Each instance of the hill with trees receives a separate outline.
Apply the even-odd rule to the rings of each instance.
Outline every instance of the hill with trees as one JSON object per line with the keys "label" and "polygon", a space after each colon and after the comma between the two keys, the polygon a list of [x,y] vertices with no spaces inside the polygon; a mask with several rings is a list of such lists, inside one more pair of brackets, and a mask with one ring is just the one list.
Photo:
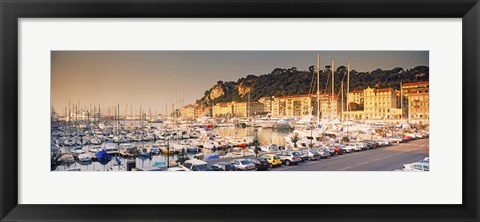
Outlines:
{"label": "hill with trees", "polygon": [[[310,66],[308,70],[299,70],[295,67],[287,68],[276,68],[268,74],[256,75],[251,74],[237,80],[225,82],[221,81],[205,92],[204,96],[197,101],[206,105],[210,105],[221,102],[239,101],[237,102],[256,101],[262,97],[295,95],[312,93],[316,93],[316,73],[314,66]],[[429,68],[426,66],[417,66],[417,67],[406,69],[399,67],[389,70],[378,69],[368,72],[358,72],[354,70],[350,70],[350,90],[363,89],[370,87],[380,88],[389,87],[396,89],[400,89],[400,83],[423,81],[429,81]],[[331,93],[331,66],[326,66],[320,73],[320,86],[321,92]],[[344,86],[346,86],[347,70],[346,66],[340,66],[334,71],[335,93],[339,92],[341,85],[341,81],[344,80]]]}

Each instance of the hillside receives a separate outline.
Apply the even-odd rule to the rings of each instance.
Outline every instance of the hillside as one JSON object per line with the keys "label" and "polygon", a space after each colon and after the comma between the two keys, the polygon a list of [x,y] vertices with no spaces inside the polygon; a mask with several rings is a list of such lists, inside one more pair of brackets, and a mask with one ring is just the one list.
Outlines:
{"label": "hillside", "polygon": [[[286,69],[276,68],[270,73],[257,76],[255,75],[248,75],[235,82],[231,81],[227,82],[219,81],[213,87],[206,91],[204,95],[199,101],[204,104],[211,105],[219,102],[238,101],[247,101],[250,95],[250,101],[255,101],[264,96],[281,96],[312,93],[316,93],[316,85],[312,85],[312,82],[316,82],[316,74],[314,74],[314,67],[310,66],[308,71],[301,71],[294,67]],[[405,69],[398,67],[391,70],[385,70],[377,69],[370,72],[358,72],[353,69],[350,73],[350,90],[363,89],[369,86],[382,88],[389,87],[399,89],[401,82],[428,81],[429,77],[429,68],[425,66],[419,66],[409,69]],[[325,69],[320,71],[320,87],[322,93],[327,88],[327,92],[331,92],[331,75],[330,66],[326,66]],[[335,93],[339,92],[342,79],[346,80],[347,70],[345,66],[341,66],[336,69],[334,76],[335,78]]]}

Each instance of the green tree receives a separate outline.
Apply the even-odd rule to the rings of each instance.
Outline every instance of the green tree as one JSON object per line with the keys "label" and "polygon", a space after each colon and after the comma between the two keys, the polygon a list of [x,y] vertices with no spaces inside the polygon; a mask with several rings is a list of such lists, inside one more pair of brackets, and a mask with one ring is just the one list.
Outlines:
{"label": "green tree", "polygon": [[260,151],[260,143],[257,137],[255,137],[252,143],[252,144],[254,147],[254,152],[256,157],[257,157]]}
{"label": "green tree", "polygon": [[290,139],[293,144],[294,142],[294,147],[296,148],[297,147],[297,143],[300,139],[300,137],[296,134],[294,134]]}

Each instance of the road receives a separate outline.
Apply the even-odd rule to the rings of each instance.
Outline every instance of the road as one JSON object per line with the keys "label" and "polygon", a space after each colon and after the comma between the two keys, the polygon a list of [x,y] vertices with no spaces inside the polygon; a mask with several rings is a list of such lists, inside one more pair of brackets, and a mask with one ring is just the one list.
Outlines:
{"label": "road", "polygon": [[429,156],[429,138],[425,139],[415,140],[407,143],[395,144],[391,146],[351,153],[346,153],[342,155],[335,156],[315,161],[307,161],[291,166],[282,165],[281,167],[271,169],[271,171],[390,171],[403,168],[403,164],[417,161]]}

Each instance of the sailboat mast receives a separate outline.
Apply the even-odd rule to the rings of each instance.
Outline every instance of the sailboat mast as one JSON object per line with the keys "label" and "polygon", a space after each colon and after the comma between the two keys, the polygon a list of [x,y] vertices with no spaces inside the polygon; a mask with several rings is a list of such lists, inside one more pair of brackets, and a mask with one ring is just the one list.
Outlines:
{"label": "sailboat mast", "polygon": [[349,86],[350,70],[350,60],[348,60],[347,65],[347,98],[346,96],[347,100],[347,113],[349,110],[348,102],[349,100],[348,101],[349,90]]}
{"label": "sailboat mast", "polygon": [[400,96],[401,110],[401,117],[400,119],[404,120],[403,119],[403,102],[402,87],[402,82],[400,82]]}
{"label": "sailboat mast", "polygon": [[317,53],[317,62],[316,66],[317,70],[317,121],[319,124],[320,120],[320,80],[319,76],[320,68],[320,55],[321,54]]}
{"label": "sailboat mast", "polygon": [[120,111],[119,104],[117,104],[117,113],[118,111],[117,116],[117,136],[121,135],[120,134]]}
{"label": "sailboat mast", "polygon": [[331,72],[332,78],[331,77],[332,81],[332,92],[330,105],[331,109],[331,117],[333,120],[333,109],[334,93],[334,75],[335,65],[335,61],[333,58],[332,60]]}
{"label": "sailboat mast", "polygon": [[341,98],[341,116],[340,116],[342,121],[343,121],[343,117],[344,105],[344,101],[343,96],[344,98],[343,93],[343,81],[341,81],[341,92],[340,90]]}
{"label": "sailboat mast", "polygon": [[249,106],[251,97],[249,96],[251,96],[250,91],[249,89],[248,96],[248,100],[246,108],[247,110],[247,120],[250,116],[250,111]]}

